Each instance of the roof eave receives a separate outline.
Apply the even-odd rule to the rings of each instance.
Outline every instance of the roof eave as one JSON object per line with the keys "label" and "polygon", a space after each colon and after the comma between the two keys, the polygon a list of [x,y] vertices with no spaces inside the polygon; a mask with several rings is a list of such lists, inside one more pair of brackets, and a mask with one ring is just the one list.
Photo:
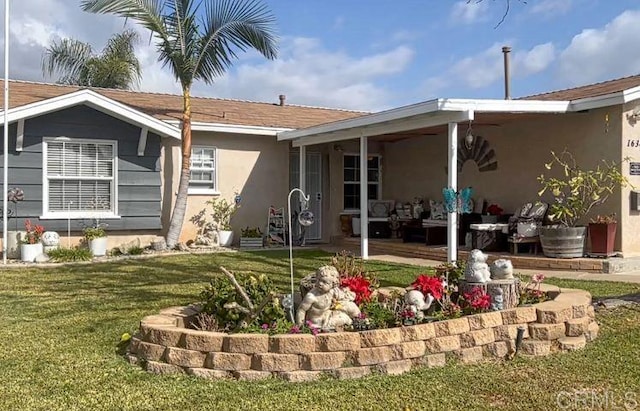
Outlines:
{"label": "roof eave", "polygon": [[[162,136],[171,137],[181,139],[180,129],[166,122],[162,121],[119,102],[104,96],[91,90],[84,89],[52,98],[12,108],[8,110],[7,115],[9,123],[39,116],[74,106],[84,104],[97,110],[129,123],[134,124],[142,128],[146,128]],[[4,114],[0,110],[0,117]]]}

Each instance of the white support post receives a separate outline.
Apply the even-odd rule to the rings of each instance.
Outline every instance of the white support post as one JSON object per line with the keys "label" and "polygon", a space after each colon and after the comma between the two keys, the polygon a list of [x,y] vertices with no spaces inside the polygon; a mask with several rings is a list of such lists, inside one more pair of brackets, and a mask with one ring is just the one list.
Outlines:
{"label": "white support post", "polygon": [[361,234],[361,257],[364,261],[369,258],[368,249],[368,228],[369,224],[368,215],[368,144],[367,137],[362,136],[360,139],[360,212]]}
{"label": "white support post", "polygon": [[302,191],[306,193],[306,146],[300,146],[299,150],[299,187]]}
{"label": "white support post", "polygon": [[[456,192],[457,192],[457,155],[458,133],[458,123],[448,123],[448,186]],[[457,260],[458,234],[458,230],[457,211],[455,211],[448,213],[447,236],[447,260],[450,264]]]}

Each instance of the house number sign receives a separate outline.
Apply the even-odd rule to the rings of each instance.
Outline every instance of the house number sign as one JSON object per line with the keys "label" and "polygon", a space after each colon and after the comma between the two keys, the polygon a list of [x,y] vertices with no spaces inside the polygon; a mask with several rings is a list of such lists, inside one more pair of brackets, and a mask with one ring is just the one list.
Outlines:
{"label": "house number sign", "polygon": [[631,162],[630,165],[630,175],[640,175],[640,162]]}

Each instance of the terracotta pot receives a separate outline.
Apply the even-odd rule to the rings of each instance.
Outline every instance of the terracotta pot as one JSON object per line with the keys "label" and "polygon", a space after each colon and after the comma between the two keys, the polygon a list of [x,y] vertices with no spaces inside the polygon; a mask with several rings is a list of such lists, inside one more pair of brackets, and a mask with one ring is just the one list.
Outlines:
{"label": "terracotta pot", "polygon": [[591,244],[591,254],[602,256],[609,256],[614,255],[614,246],[617,227],[617,223],[589,223],[589,236]]}

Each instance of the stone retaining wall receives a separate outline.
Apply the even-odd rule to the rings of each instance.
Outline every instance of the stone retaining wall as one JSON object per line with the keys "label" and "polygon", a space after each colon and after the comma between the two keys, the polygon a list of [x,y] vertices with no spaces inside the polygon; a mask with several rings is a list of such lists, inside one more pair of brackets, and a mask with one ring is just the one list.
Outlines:
{"label": "stone retaining wall", "polygon": [[289,381],[307,381],[316,379],[325,374],[341,379],[358,378],[376,372],[388,374],[400,374],[418,366],[434,367],[442,366],[449,360],[471,363],[487,359],[504,359],[514,352],[518,326],[524,326],[526,331],[519,352],[524,355],[541,356],[557,351],[568,351],[582,348],[597,336],[599,327],[595,321],[590,293],[580,290],[545,287],[553,299],[536,305],[479,314],[438,322],[403,327],[356,332],[327,333],[315,336],[308,334],[291,334],[270,336],[265,334],[231,334],[193,330],[184,327],[198,312],[192,307],[171,307],[141,320],[139,333],[132,339],[127,356],[130,362],[142,365],[147,371],[159,374],[184,373],[206,378],[234,378],[242,380],[254,380],[276,376]]}

